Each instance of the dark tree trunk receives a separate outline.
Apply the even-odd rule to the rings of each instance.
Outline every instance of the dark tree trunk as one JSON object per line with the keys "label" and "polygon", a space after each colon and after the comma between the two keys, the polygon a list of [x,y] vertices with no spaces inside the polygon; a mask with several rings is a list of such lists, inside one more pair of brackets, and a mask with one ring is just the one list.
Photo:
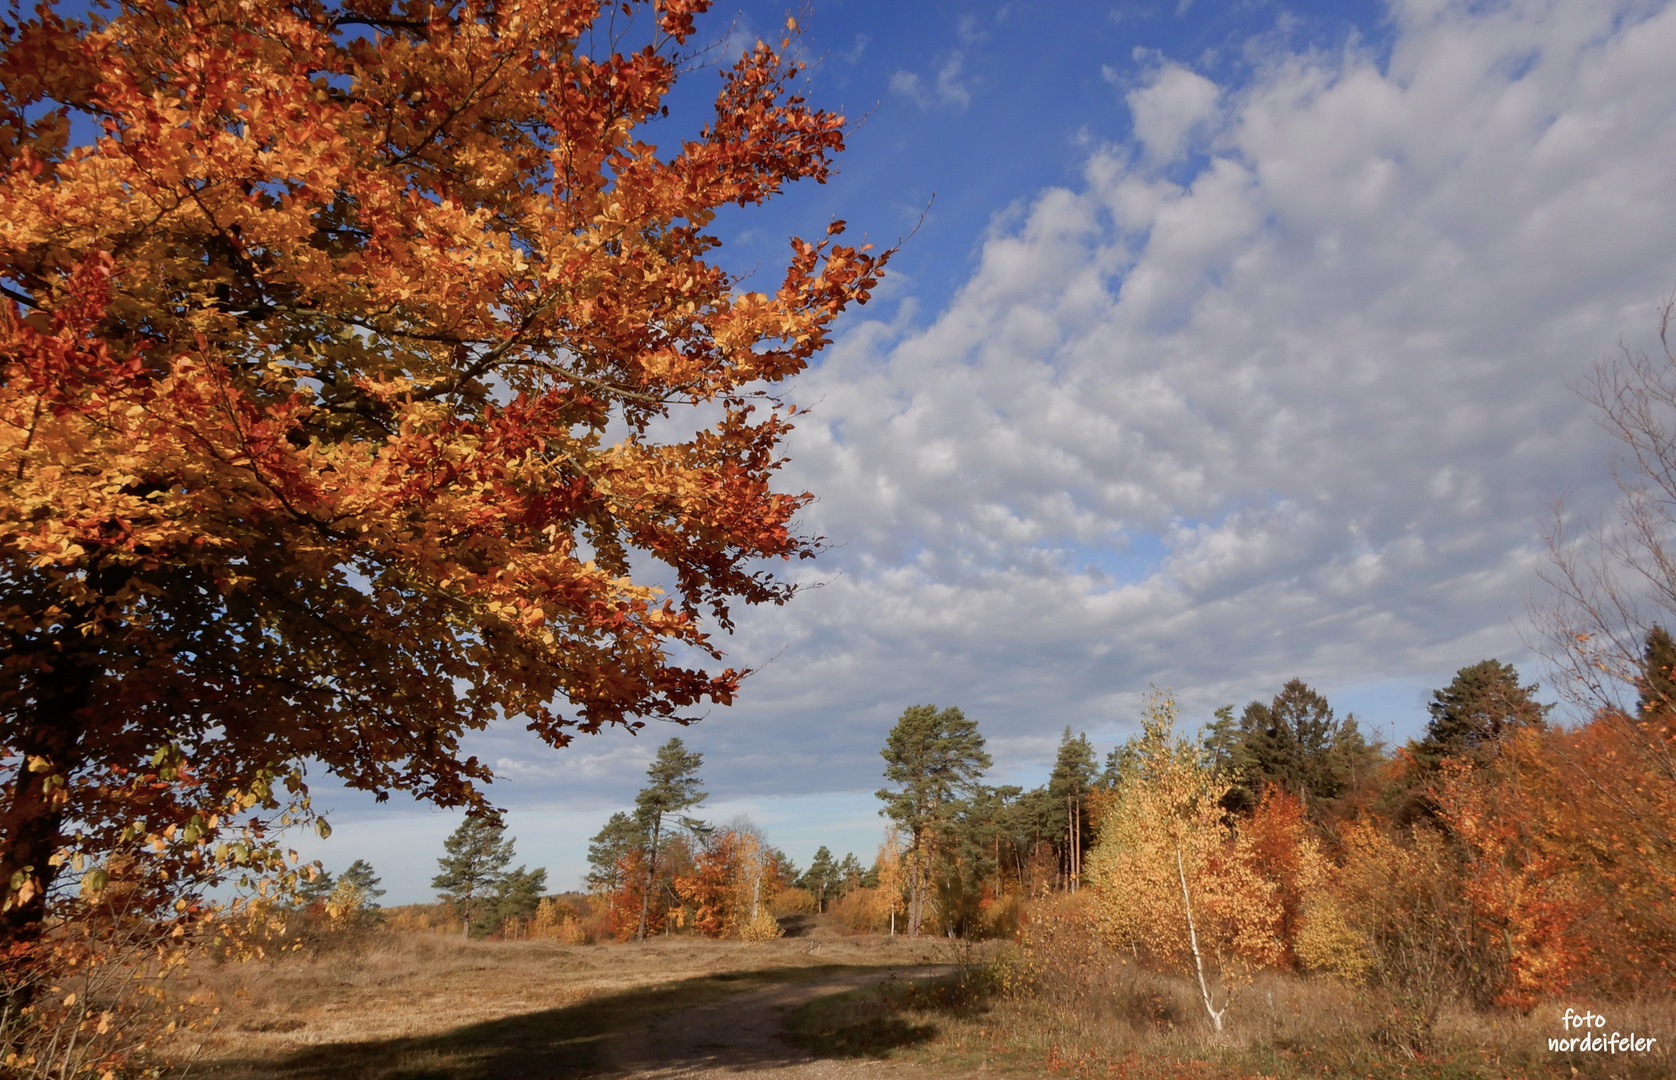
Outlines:
{"label": "dark tree trunk", "polygon": [[75,767],[96,672],[84,658],[59,653],[50,670],[40,670],[32,681],[33,698],[22,707],[14,748],[18,756],[16,776],[0,795],[0,882],[9,903],[0,917],[0,933],[8,945],[37,938],[47,913],[47,893],[60,869],[48,862],[61,844],[65,812],[66,780]]}
{"label": "dark tree trunk", "polygon": [[649,901],[655,880],[655,867],[661,823],[661,814],[655,817],[647,859],[647,872],[635,940],[644,942],[648,919]]}

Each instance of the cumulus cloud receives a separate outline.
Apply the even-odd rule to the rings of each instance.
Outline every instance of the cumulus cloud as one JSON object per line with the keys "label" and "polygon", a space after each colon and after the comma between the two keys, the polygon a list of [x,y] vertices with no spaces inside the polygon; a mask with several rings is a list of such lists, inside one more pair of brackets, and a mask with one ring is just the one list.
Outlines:
{"label": "cumulus cloud", "polygon": [[[1156,73],[1147,85],[1128,94],[1126,101],[1132,113],[1136,138],[1154,162],[1165,163],[1174,161],[1184,152],[1190,134],[1213,117],[1220,95],[1220,88],[1210,80],[1180,65],[1168,64]],[[1111,82],[1113,73],[1108,67],[1103,73]]]}
{"label": "cumulus cloud", "polygon": [[[1261,55],[1248,82],[1218,86],[1182,67],[1153,66],[1130,96],[1136,140],[1093,151],[1077,184],[1043,191],[993,226],[959,295],[930,322],[859,320],[790,393],[813,408],[792,436],[783,485],[819,494],[802,525],[833,545],[821,561],[793,569],[812,588],[785,607],[742,612],[729,661],[759,668],[736,705],[679,734],[707,757],[711,787],[739,796],[873,789],[884,735],[906,704],[959,705],[983,724],[1003,777],[1048,758],[1066,723],[1109,743],[1126,732],[1148,682],[1177,689],[1193,717],[1273,691],[1295,674],[1336,695],[1366,688],[1440,686],[1457,667],[1491,656],[1523,662],[1517,620],[1540,558],[1539,514],[1551,492],[1585,502],[1610,492],[1606,439],[1568,386],[1620,341],[1648,333],[1676,276],[1676,217],[1669,212],[1669,178],[1675,174],[1676,7],[1628,0],[1513,0],[1492,6],[1399,0],[1387,59],[1356,50]],[[495,732],[472,749],[516,778],[500,798],[618,806],[669,729],[653,728],[626,753],[622,737],[580,742],[555,759],[515,733]],[[904,78],[933,104],[942,92]]]}
{"label": "cumulus cloud", "polygon": [[[1487,655],[1520,659],[1518,620],[1540,551],[1540,507],[1551,492],[1605,493],[1607,444],[1569,383],[1621,338],[1650,331],[1659,297],[1676,281],[1676,221],[1667,210],[1676,146],[1667,106],[1676,94],[1676,8],[1634,3],[1512,2],[1485,9],[1415,0],[1393,6],[1397,36],[1387,62],[1360,51],[1264,56],[1249,84],[1221,88],[1185,68],[1165,66],[1129,97],[1139,146],[1113,145],[1091,155],[1080,185],[1045,191],[984,241],[977,270],[945,312],[918,331],[873,321],[856,325],[794,394],[819,406],[793,437],[787,482],[820,493],[805,522],[836,545],[816,570],[825,587],[747,620],[734,647],[746,657],[784,654],[748,687],[745,703],[702,738],[745,755],[737,774],[769,786],[794,775],[836,786],[871,782],[879,737],[908,702],[963,704],[1013,760],[1048,753],[1062,723],[1118,732],[1148,681],[1176,687],[1196,710],[1269,692],[1294,674],[1328,688],[1438,681]],[[1183,176],[1181,153],[1197,137],[1203,161]]]}

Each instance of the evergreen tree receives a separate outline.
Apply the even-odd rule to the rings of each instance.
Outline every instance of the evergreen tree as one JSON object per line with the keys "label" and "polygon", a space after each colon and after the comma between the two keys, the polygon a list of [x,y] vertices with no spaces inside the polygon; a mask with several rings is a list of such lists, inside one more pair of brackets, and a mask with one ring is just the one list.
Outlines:
{"label": "evergreen tree", "polygon": [[887,763],[885,776],[897,789],[881,789],[876,795],[886,804],[882,811],[909,833],[908,859],[909,898],[908,935],[917,937],[923,917],[929,885],[929,851],[937,830],[949,821],[959,797],[976,789],[983,774],[992,764],[975,721],[968,720],[958,708],[937,709],[933,704],[908,707],[892,729],[881,752]]}
{"label": "evergreen tree", "polygon": [[1641,677],[1638,681],[1639,697],[1637,719],[1658,715],[1667,715],[1676,710],[1676,640],[1660,625],[1654,625],[1647,635],[1643,657]]}
{"label": "evergreen tree", "polygon": [[1251,701],[1234,725],[1231,708],[1220,709],[1202,737],[1210,768],[1230,785],[1221,805],[1230,812],[1247,813],[1256,808],[1262,787],[1273,784],[1312,804],[1341,798],[1380,760],[1380,745],[1367,742],[1352,714],[1340,720],[1325,697],[1299,679],[1291,679],[1269,703]]}
{"label": "evergreen tree", "polygon": [[533,917],[546,890],[546,868],[528,870],[521,864],[516,869],[504,874],[496,884],[492,904],[495,922],[498,926],[512,919],[528,920]]}
{"label": "evergreen tree", "polygon": [[1059,853],[1061,871],[1066,888],[1074,891],[1080,878],[1081,856],[1092,840],[1093,834],[1083,810],[1087,794],[1094,788],[1097,776],[1097,766],[1093,748],[1085,733],[1074,736],[1069,725],[1064,730],[1055,765],[1050,777],[1042,808],[1045,812],[1042,833],[1056,838],[1055,847]]}
{"label": "evergreen tree", "polygon": [[433,879],[432,887],[439,890],[439,898],[453,907],[461,915],[462,935],[469,937],[473,926],[492,910],[495,898],[513,856],[514,840],[505,837],[505,827],[497,816],[472,814],[468,816],[445,842],[445,856],[438,860],[440,873]]}
{"label": "evergreen tree", "polygon": [[[1245,764],[1242,759],[1243,749],[1243,734],[1239,721],[1234,717],[1234,705],[1224,705],[1215,710],[1215,720],[1205,726],[1201,735],[1201,744],[1205,752],[1205,763],[1221,780],[1227,780],[1236,776]],[[1109,757],[1107,770],[1112,772],[1115,764]]]}
{"label": "evergreen tree", "polygon": [[1521,686],[1515,667],[1491,659],[1460,669],[1448,687],[1435,691],[1427,708],[1431,718],[1423,738],[1409,749],[1421,771],[1429,771],[1446,757],[1483,755],[1508,732],[1525,726],[1544,727],[1548,707],[1535,701],[1538,685]]}
{"label": "evergreen tree", "polygon": [[808,869],[801,878],[800,885],[814,896],[817,904],[817,912],[824,912],[828,897],[835,894],[839,879],[836,866],[828,848],[823,845],[818,848]]}
{"label": "evergreen tree", "polygon": [[302,908],[308,908],[318,904],[323,904],[332,894],[336,886],[336,881],[330,872],[322,869],[314,879],[308,880],[299,879],[295,890],[296,904]]}
{"label": "evergreen tree", "polygon": [[[661,746],[647,773],[649,783],[637,794],[635,822],[648,836],[646,850],[646,877],[641,898],[641,909],[635,938],[644,942],[649,903],[656,882],[660,839],[665,818],[702,803],[707,796],[696,774],[702,763],[702,754],[688,751],[677,736]],[[703,824],[695,819],[680,818],[680,825],[691,830],[701,828]]]}
{"label": "evergreen tree", "polygon": [[380,905],[374,902],[379,897],[385,895],[387,891],[378,887],[382,878],[375,876],[372,866],[364,859],[356,859],[347,868],[339,880],[355,888],[363,898],[363,906],[370,909],[377,909]]}
{"label": "evergreen tree", "polygon": [[852,852],[847,854],[838,864],[836,868],[837,883],[836,888],[836,895],[840,898],[860,886],[864,870],[857,856]]}
{"label": "evergreen tree", "polygon": [[650,838],[645,829],[625,812],[618,812],[613,814],[602,829],[590,841],[587,857],[590,869],[584,880],[585,887],[592,891],[607,894],[614,893],[623,884],[619,879],[622,858],[632,852],[644,852]]}

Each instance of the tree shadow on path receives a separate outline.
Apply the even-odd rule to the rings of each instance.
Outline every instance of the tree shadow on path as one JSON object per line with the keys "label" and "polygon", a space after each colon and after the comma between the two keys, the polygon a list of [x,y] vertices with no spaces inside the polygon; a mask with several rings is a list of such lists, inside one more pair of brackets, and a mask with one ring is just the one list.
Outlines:
{"label": "tree shadow on path", "polygon": [[[188,1080],[542,1080],[645,1074],[677,1076],[706,1071],[773,1070],[833,1055],[779,1038],[785,1012],[813,999],[854,991],[890,978],[886,969],[834,965],[812,968],[782,968],[711,975],[594,998],[571,1005],[474,1024],[430,1036],[316,1045],[276,1059],[204,1061],[183,1075]],[[936,1033],[930,1028],[900,1031],[901,1045],[922,1042]]]}

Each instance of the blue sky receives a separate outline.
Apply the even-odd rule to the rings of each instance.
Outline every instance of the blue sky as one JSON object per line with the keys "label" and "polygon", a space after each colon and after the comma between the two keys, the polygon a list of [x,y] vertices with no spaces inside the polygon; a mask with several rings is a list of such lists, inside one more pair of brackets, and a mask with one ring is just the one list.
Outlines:
{"label": "blue sky", "polygon": [[[822,843],[867,855],[877,843],[878,746],[903,707],[922,702],[961,706],[989,737],[998,780],[1038,782],[1066,725],[1089,732],[1102,751],[1129,733],[1148,684],[1174,688],[1194,723],[1300,676],[1393,741],[1419,731],[1426,694],[1461,667],[1493,655],[1545,680],[1524,613],[1542,600],[1543,509],[1557,495],[1583,515],[1610,505],[1612,448],[1576,391],[1597,361],[1652,338],[1659,305],[1675,285],[1676,7],[1642,0],[1396,0],[1392,3],[890,4],[826,1],[800,13],[812,101],[859,119],[835,178],[718,220],[728,267],[776,276],[789,234],[817,235],[832,216],[880,244],[912,231],[884,286],[786,396],[813,411],[789,440],[785,486],[819,495],[802,524],[832,549],[793,575],[812,587],[786,607],[746,613],[727,647],[732,662],[761,667],[737,704],[677,733],[705,754],[712,819],[748,814],[801,863]],[[666,728],[602,735],[552,753],[509,725],[472,747],[496,764],[521,858],[570,888],[583,872],[587,836],[631,799]],[[302,846],[335,870],[362,856],[382,872],[394,903],[423,900],[452,815],[410,805],[380,806],[321,782],[317,803],[333,810],[334,838]],[[703,24],[729,46],[779,34],[784,4],[751,4]],[[715,76],[698,70],[666,127],[679,138]]]}

